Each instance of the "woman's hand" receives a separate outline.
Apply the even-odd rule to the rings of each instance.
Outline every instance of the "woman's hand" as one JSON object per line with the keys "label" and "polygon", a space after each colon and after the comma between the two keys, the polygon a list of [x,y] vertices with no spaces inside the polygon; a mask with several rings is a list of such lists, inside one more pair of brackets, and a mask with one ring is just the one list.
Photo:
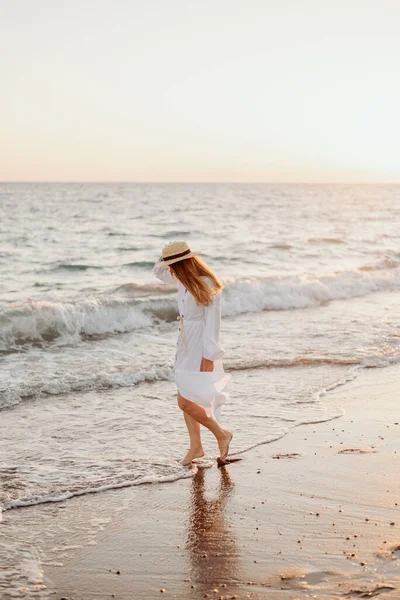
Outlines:
{"label": "woman's hand", "polygon": [[214,362],[203,357],[201,362],[200,369],[201,372],[208,372],[213,371],[214,367]]}

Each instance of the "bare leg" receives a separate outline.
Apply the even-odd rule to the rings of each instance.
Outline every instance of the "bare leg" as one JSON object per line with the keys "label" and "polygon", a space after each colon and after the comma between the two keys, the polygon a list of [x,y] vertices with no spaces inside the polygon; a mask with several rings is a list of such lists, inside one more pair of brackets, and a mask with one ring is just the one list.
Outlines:
{"label": "bare leg", "polygon": [[199,423],[205,426],[213,433],[217,440],[222,459],[226,457],[229,447],[229,443],[233,436],[231,432],[223,429],[216,420],[208,416],[204,408],[196,403],[182,397],[178,391],[178,405],[184,412],[194,418]]}
{"label": "bare leg", "polygon": [[181,464],[188,464],[195,458],[200,458],[204,455],[204,451],[202,446],[200,428],[200,423],[191,416],[185,412],[183,412],[187,428],[189,433],[190,439],[190,448],[187,454],[183,460]]}

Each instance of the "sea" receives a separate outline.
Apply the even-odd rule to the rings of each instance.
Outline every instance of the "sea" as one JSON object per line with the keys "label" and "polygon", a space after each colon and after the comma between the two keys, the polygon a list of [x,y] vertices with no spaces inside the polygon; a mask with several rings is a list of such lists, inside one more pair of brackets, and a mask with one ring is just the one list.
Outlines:
{"label": "sea", "polygon": [[[185,241],[198,252],[224,283],[222,294],[221,344],[225,350],[224,369],[232,375],[229,397],[222,410],[222,426],[234,432],[231,454],[245,458],[249,449],[281,438],[301,423],[313,424],[342,416],[347,406],[335,404],[328,392],[354,378],[363,368],[383,368],[400,360],[400,185],[266,184],[1,183],[0,196],[0,518],[28,506],[72,500],[74,496],[154,482],[167,482],[193,476],[199,466],[184,467],[179,462],[189,447],[183,415],[177,405],[173,368],[178,327],[177,289],[160,281],[151,273],[164,245],[173,240]],[[0,557],[7,566],[0,583],[9,586],[25,560],[10,536],[0,537]],[[211,433],[203,429],[206,456],[200,466],[212,466],[219,452]]]}

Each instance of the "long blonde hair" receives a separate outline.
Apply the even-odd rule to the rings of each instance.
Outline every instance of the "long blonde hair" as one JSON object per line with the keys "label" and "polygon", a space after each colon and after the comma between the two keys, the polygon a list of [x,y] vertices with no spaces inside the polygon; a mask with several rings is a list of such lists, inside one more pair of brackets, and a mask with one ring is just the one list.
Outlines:
{"label": "long blonde hair", "polygon": [[[224,286],[220,280],[202,258],[196,256],[178,261],[170,265],[175,275],[194,297],[198,305],[207,306],[213,299],[216,294],[222,290]],[[201,277],[204,276],[210,278],[213,285],[208,285]]]}

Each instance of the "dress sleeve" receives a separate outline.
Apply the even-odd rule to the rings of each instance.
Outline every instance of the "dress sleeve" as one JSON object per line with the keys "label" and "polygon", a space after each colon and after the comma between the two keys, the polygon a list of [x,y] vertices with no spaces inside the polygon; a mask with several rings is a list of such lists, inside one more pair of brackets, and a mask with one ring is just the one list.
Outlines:
{"label": "dress sleeve", "polygon": [[205,326],[203,332],[203,357],[209,360],[214,361],[222,358],[225,352],[219,343],[221,318],[222,309],[221,300],[221,292],[218,292],[208,306],[204,307],[205,315]]}
{"label": "dress sleeve", "polygon": [[154,265],[152,269],[153,274],[159,279],[165,283],[174,285],[178,285],[178,280],[169,270],[167,265],[162,261],[162,257],[160,257]]}

